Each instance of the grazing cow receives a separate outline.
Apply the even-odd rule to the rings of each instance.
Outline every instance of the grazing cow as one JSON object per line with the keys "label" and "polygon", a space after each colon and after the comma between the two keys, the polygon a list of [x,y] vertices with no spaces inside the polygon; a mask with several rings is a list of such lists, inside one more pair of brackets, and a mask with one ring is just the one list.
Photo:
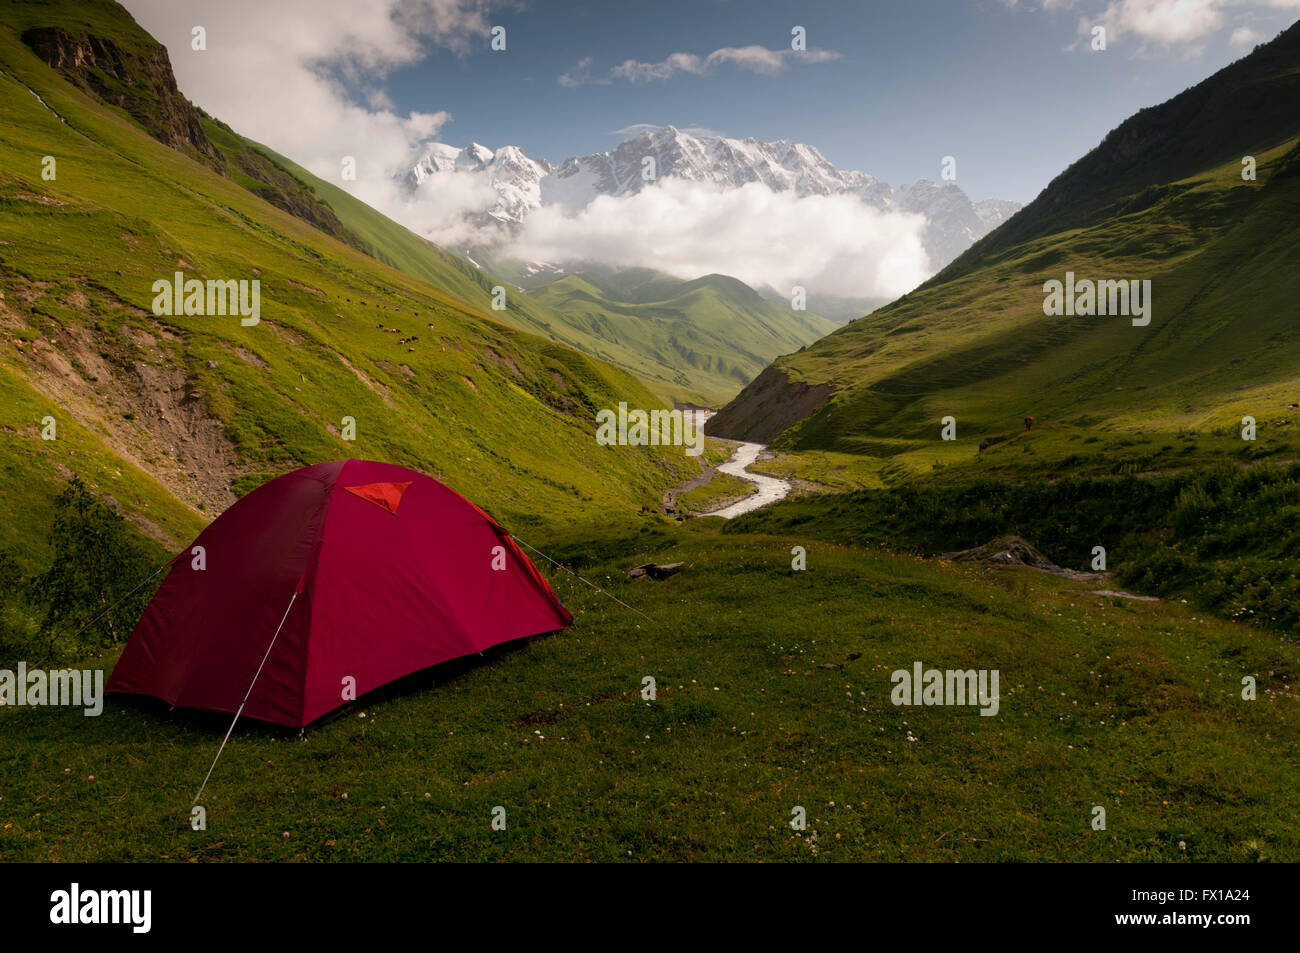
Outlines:
{"label": "grazing cow", "polygon": [[1027,431],[1032,429],[1033,424],[1035,419],[1033,416],[1026,416],[1024,419],[1025,426]]}

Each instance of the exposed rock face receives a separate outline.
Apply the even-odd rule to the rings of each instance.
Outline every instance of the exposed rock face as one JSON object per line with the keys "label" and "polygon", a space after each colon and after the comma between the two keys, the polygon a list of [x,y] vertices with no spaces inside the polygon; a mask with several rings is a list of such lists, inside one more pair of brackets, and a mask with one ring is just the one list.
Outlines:
{"label": "exposed rock face", "polygon": [[830,399],[834,390],[831,384],[812,384],[790,380],[783,370],[771,364],[717,414],[710,418],[706,426],[706,433],[711,436],[766,444],[790,427],[814,413]]}
{"label": "exposed rock face", "polygon": [[129,50],[106,38],[94,36],[75,36],[61,27],[42,27],[26,30],[21,39],[41,59],[75,85],[108,104],[120,108],[157,140],[226,175],[232,167],[258,183],[249,190],[278,208],[361,250],[364,244],[343,225],[331,208],[279,163],[252,149],[223,124],[213,120],[223,147],[213,142],[203,124],[204,115],[179,92],[166,49],[145,35]]}
{"label": "exposed rock face", "polygon": [[90,92],[104,102],[123,109],[155,138],[171,147],[195,156],[213,166],[222,166],[221,156],[204,131],[198,111],[178,90],[166,49],[159,44],[141,45],[139,53],[124,50],[111,40],[93,36],[76,37],[59,27],[32,28],[22,35],[22,41],[45,62],[74,84]]}

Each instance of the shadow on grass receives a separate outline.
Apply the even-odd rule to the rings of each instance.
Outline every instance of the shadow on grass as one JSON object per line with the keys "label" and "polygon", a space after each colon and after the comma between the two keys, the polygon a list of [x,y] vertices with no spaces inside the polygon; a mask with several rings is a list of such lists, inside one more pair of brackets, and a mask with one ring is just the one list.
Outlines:
{"label": "shadow on grass", "polygon": [[[522,637],[490,647],[482,652],[446,661],[395,679],[320,717],[301,730],[303,735],[322,728],[358,710],[397,698],[433,689],[523,649],[528,642],[544,639],[557,634],[553,632]],[[113,694],[108,697],[114,703],[160,719],[167,719],[197,732],[221,735],[230,727],[232,714],[172,706],[161,699],[135,694]],[[236,726],[238,733],[258,737],[282,737],[296,733],[292,728],[242,715]]]}

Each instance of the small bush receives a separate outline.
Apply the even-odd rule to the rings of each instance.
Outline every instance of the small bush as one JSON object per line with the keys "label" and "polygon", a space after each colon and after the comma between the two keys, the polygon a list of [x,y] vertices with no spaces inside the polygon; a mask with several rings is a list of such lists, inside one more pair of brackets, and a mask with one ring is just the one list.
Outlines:
{"label": "small bush", "polygon": [[54,560],[48,570],[33,581],[30,588],[33,602],[44,610],[39,633],[53,641],[56,636],[70,636],[80,633],[81,641],[90,644],[117,644],[127,639],[150,596],[149,586],[126,597],[129,591],[146,577],[151,567],[144,552],[132,538],[123,518],[91,492],[76,474],[54,500],[55,517],[48,537]]}

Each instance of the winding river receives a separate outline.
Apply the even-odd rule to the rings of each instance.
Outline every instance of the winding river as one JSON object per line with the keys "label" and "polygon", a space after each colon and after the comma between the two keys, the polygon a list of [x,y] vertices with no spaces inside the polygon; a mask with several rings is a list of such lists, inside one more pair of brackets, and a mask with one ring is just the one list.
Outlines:
{"label": "winding river", "polygon": [[789,481],[751,472],[747,469],[757,458],[766,445],[756,443],[741,443],[727,462],[720,465],[717,470],[757,484],[757,492],[722,509],[703,514],[703,516],[717,516],[727,519],[755,510],[784,498],[793,487]]}

